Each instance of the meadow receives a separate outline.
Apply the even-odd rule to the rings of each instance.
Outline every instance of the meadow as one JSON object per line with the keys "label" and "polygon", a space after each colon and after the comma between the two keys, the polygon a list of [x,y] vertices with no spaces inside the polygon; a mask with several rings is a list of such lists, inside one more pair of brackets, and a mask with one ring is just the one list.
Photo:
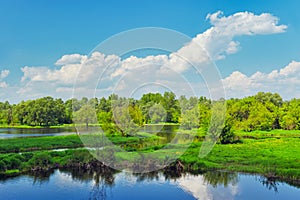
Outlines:
{"label": "meadow", "polygon": [[[296,182],[300,180],[300,131],[272,130],[274,131],[255,131],[251,132],[239,131],[235,132],[238,143],[226,144],[217,143],[209,154],[203,158],[198,157],[199,152],[202,142],[201,140],[203,132],[199,132],[193,143],[188,148],[176,161],[181,163],[186,171],[197,173],[200,171],[217,170],[221,170],[252,173],[260,174],[270,178],[278,178]],[[83,145],[78,135],[70,135],[66,136],[60,136],[29,138],[20,138],[0,140],[0,168],[2,176],[10,176],[35,170],[47,170],[51,168],[63,168],[77,166],[86,166],[89,164],[99,162],[85,149],[81,148]],[[129,152],[132,152],[133,157],[135,152],[153,152],[153,156],[160,149],[158,157],[163,153],[172,153],[176,154],[181,148],[186,148],[186,144],[173,144],[164,149],[165,143],[160,137],[145,133],[140,133],[139,135],[127,137],[121,136],[113,136],[107,138],[112,142],[128,151],[115,153],[116,159],[131,160]],[[50,149],[59,149],[62,148],[69,148],[69,150],[57,151],[53,151]],[[142,137],[146,145],[139,145]],[[193,134],[196,132],[192,131],[190,133],[186,132],[186,134]]]}

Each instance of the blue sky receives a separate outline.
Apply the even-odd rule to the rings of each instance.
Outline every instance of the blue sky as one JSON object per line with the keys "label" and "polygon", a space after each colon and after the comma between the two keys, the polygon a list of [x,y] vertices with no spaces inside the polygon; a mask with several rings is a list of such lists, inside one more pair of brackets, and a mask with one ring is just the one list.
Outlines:
{"label": "blue sky", "polygon": [[[272,70],[280,70],[293,61],[300,61],[300,14],[298,10],[300,2],[296,0],[272,0],[240,1],[234,0],[170,1],[84,1],[62,1],[56,0],[52,1],[24,0],[2,0],[0,4],[0,71],[9,70],[9,75],[3,79],[7,85],[16,89],[22,87],[21,79],[23,75],[21,68],[25,66],[45,66],[51,69],[57,69],[54,63],[64,55],[73,54],[87,55],[99,43],[113,35],[130,29],[144,27],[161,27],[175,30],[192,37],[204,32],[212,26],[209,20],[205,20],[208,14],[222,11],[224,16],[229,16],[235,13],[248,11],[258,15],[262,13],[269,13],[279,19],[278,24],[285,24],[287,28],[284,33],[274,34],[266,34],[250,36],[238,36],[234,39],[239,42],[239,49],[236,53],[226,56],[226,58],[215,61],[224,79],[234,72],[237,71],[249,77],[258,71],[269,74]],[[8,94],[3,91],[0,100],[8,99],[14,102],[20,99],[11,99]]]}

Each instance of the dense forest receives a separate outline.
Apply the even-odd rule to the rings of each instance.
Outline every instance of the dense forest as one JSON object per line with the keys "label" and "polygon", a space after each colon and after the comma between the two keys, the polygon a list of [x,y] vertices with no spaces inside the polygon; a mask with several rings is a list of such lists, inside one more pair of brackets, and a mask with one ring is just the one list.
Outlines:
{"label": "dense forest", "polygon": [[[5,126],[16,126],[20,125],[37,126],[50,126],[66,124],[71,124],[76,116],[86,118],[86,123],[97,123],[93,121],[88,121],[90,113],[96,113],[98,121],[102,124],[109,124],[114,122],[114,113],[127,113],[123,118],[130,119],[132,123],[139,125],[164,122],[169,123],[179,123],[189,129],[201,127],[208,127],[211,117],[211,109],[213,101],[204,97],[194,97],[186,98],[184,95],[177,98],[175,94],[171,92],[165,92],[164,94],[156,93],[151,93],[145,94],[139,99],[129,99],[113,94],[106,98],[94,98],[90,99],[86,98],[79,99],[72,99],[65,101],[48,97],[41,98],[34,100],[23,101],[17,104],[12,105],[8,102],[0,102],[0,125]],[[300,129],[300,99],[293,99],[289,101],[285,101],[276,93],[267,93],[259,92],[258,94],[240,99],[230,99],[226,100],[226,123],[235,130],[243,130],[247,131],[258,130],[287,129],[285,130]],[[124,104],[126,101],[126,107],[112,106],[118,104]]]}

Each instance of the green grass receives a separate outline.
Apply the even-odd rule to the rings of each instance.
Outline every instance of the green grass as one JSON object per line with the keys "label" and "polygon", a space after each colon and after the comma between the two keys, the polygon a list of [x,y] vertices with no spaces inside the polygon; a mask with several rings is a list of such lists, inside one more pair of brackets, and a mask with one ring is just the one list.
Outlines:
{"label": "green grass", "polygon": [[[81,135],[79,136],[75,134],[74,135],[58,136],[33,137],[16,138],[6,139],[0,139],[0,153],[10,153],[14,152],[16,153],[20,152],[35,151],[56,149],[63,148],[76,148],[84,146],[81,139],[85,141],[93,141],[100,140],[98,135]],[[117,136],[108,136],[109,140],[113,143],[119,145],[132,145],[141,143],[141,141],[149,141],[147,142],[155,141],[159,141],[160,137],[147,133],[139,132],[133,137],[123,137],[119,135]],[[89,143],[93,145],[93,142]]]}
{"label": "green grass", "polygon": [[20,172],[20,170],[18,169],[13,169],[11,170],[6,170],[5,173],[6,176],[14,176],[19,174]]}
{"label": "green grass", "polygon": [[[201,159],[197,157],[201,144],[200,142],[191,146],[180,159],[188,166],[196,163],[200,163],[199,168],[213,169],[212,168],[243,172],[258,173],[270,176],[284,177],[290,179],[300,179],[300,140],[299,138],[300,134],[296,137],[295,133],[291,133],[291,138],[286,131],[282,133],[278,132],[269,134],[276,134],[276,137],[266,137],[266,135],[259,139],[242,139],[242,143],[222,145],[220,144],[216,144],[213,149],[205,158]],[[203,165],[203,163],[208,163],[208,165]],[[249,132],[244,134],[250,134]]]}
{"label": "green grass", "polygon": [[42,150],[60,148],[71,148],[82,147],[83,145],[80,139],[77,135],[70,135],[66,136],[53,136],[39,137],[35,137],[31,138],[31,137],[20,138],[4,139],[0,140],[0,153],[19,152]]}
{"label": "green grass", "polygon": [[[261,131],[245,132],[239,131],[235,133],[241,142],[234,144],[216,144],[212,150],[206,157],[202,158],[198,157],[199,152],[202,142],[197,140],[187,148],[184,154],[180,156],[187,146],[186,144],[174,144],[166,146],[161,142],[161,138],[147,133],[139,133],[134,137],[127,137],[115,136],[109,137],[109,140],[129,152],[116,152],[114,156],[121,161],[132,161],[139,158],[138,152],[148,153],[157,158],[163,160],[166,155],[177,156],[188,171],[209,170],[219,169],[231,171],[255,173],[292,180],[300,180],[300,131],[296,131],[275,130],[273,131]],[[6,139],[0,140],[0,167],[3,166],[0,171],[19,169],[20,172],[30,170],[32,166],[40,164],[34,161],[43,158],[47,158],[49,166],[52,167],[56,164],[63,166],[67,166],[73,163],[80,162],[88,162],[93,159],[87,150],[69,150],[61,152],[53,152],[44,150],[58,148],[68,148],[81,147],[82,143],[78,135],[69,135],[67,136],[57,136],[33,138],[26,138]],[[186,134],[195,134],[202,137],[205,135],[203,130],[192,130]],[[33,151],[38,149],[38,151],[19,154],[14,152],[20,152]],[[92,135],[87,139],[94,140]],[[145,145],[140,145],[142,140]]]}
{"label": "green grass", "polygon": [[16,175],[21,173],[30,171],[34,169],[43,170],[47,170],[52,168],[63,167],[68,167],[76,165],[79,163],[88,163],[95,160],[92,156],[87,150],[83,149],[78,149],[74,150],[68,150],[59,152],[53,151],[41,151],[24,153],[20,154],[14,153],[0,154],[0,175],[5,176],[9,176]]}

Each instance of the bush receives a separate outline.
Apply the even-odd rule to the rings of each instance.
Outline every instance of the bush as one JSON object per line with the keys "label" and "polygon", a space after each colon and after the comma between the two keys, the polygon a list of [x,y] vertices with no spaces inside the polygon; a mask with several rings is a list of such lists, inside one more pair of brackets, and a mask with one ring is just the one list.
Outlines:
{"label": "bush", "polygon": [[37,167],[46,168],[52,165],[53,163],[52,157],[47,152],[43,152],[41,153],[37,153],[29,160],[29,164],[34,167]]}
{"label": "bush", "polygon": [[223,128],[221,132],[220,139],[220,143],[223,144],[227,144],[234,143],[235,141],[235,135],[231,128],[231,126],[227,123],[225,123],[225,126]]}
{"label": "bush", "polygon": [[21,155],[17,154],[13,155],[9,155],[3,159],[3,163],[5,163],[6,169],[18,169],[20,166],[22,162],[23,157]]}
{"label": "bush", "polygon": [[2,172],[6,171],[7,167],[5,162],[1,160],[0,163],[0,172]]}

